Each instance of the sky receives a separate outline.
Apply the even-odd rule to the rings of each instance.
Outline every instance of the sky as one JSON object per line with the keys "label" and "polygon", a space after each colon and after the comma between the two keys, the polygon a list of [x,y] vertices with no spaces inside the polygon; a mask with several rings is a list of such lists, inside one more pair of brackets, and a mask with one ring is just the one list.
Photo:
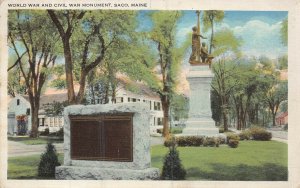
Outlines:
{"label": "sky", "polygon": [[[224,19],[222,23],[216,25],[216,31],[225,28],[230,28],[234,33],[238,37],[242,39],[243,43],[241,49],[244,55],[249,56],[266,56],[272,59],[274,59],[279,56],[287,53],[287,48],[282,43],[280,38],[280,34],[281,22],[288,16],[288,12],[284,11],[225,11],[225,15]],[[183,15],[178,24],[177,29],[177,39],[180,44],[185,38],[187,34],[191,32],[192,27],[196,25],[197,21],[197,17],[195,11],[183,11]],[[144,23],[142,26],[145,31],[151,28],[151,24],[148,19],[143,18],[147,11],[143,11],[140,15]],[[201,31],[203,35],[209,37],[210,33],[211,32],[205,33]]]}

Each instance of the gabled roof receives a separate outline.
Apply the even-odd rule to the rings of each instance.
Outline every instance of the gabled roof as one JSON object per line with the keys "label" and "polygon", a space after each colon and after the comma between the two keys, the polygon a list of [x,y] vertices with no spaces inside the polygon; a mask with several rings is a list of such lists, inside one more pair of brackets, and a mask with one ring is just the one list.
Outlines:
{"label": "gabled roof", "polygon": [[[55,102],[63,102],[68,100],[67,95],[67,93],[60,93],[58,94],[52,94],[42,95],[40,98],[40,109],[42,109],[45,104],[47,104]],[[29,96],[25,95],[23,95],[21,96],[29,102]]]}

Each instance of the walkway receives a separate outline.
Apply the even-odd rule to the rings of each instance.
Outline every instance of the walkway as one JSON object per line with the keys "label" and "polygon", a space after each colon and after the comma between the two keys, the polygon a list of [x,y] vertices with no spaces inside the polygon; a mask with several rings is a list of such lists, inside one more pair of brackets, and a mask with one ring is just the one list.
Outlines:
{"label": "walkway", "polygon": [[[35,145],[27,145],[23,143],[14,141],[8,141],[8,157],[23,156],[25,156],[37,154],[41,154],[46,151],[45,150],[46,145],[45,144]],[[161,137],[151,137],[151,145],[159,145],[163,143],[164,141],[165,140]],[[54,144],[56,149],[58,153],[63,153],[63,143]]]}

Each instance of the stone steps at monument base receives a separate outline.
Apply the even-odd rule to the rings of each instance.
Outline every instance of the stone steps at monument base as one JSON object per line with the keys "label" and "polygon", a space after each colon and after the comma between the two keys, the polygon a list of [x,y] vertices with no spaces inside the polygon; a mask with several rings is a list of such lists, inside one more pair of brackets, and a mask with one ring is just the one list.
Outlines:
{"label": "stone steps at monument base", "polygon": [[211,121],[189,121],[187,122],[186,123],[186,128],[201,128],[199,127],[204,128],[215,128],[215,122]]}
{"label": "stone steps at monument base", "polygon": [[217,136],[219,133],[219,129],[215,127],[211,128],[203,128],[205,127],[198,128],[200,127],[196,128],[186,127],[188,128],[183,129],[183,131],[181,135],[182,136]]}

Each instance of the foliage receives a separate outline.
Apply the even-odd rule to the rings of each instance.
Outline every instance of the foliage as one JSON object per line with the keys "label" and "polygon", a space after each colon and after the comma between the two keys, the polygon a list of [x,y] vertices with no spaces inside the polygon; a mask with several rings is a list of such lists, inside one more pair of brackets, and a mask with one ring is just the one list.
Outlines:
{"label": "foliage", "polygon": [[205,147],[208,146],[215,147],[219,147],[220,142],[218,138],[212,137],[205,137],[203,142],[203,146]]}
{"label": "foliage", "polygon": [[286,46],[287,46],[288,40],[288,18],[286,18],[282,21],[281,25],[281,29],[280,31],[282,43]]}
{"label": "foliage", "polygon": [[250,130],[251,134],[253,140],[268,141],[271,140],[272,136],[272,133],[267,131],[263,128],[259,127],[252,127],[248,130]]}
{"label": "foliage", "polygon": [[64,110],[64,106],[65,108],[68,104],[68,102],[67,101],[61,102],[53,101],[52,103],[48,103],[43,105],[44,110],[47,115],[56,115],[54,116],[62,115]]}
{"label": "foliage", "polygon": [[227,143],[229,143],[229,140],[232,140],[230,139],[235,140],[240,140],[240,138],[237,134],[233,133],[226,133],[227,139]]}
{"label": "foliage", "polygon": [[165,156],[162,170],[161,179],[164,180],[184,180],[186,175],[186,172],[184,168],[181,163],[181,161],[179,157],[179,153],[176,148],[175,145],[173,145],[169,147],[169,153]]}
{"label": "foliage", "polygon": [[59,163],[57,154],[54,146],[52,143],[48,143],[46,147],[46,152],[41,155],[41,159],[38,168],[38,176],[41,177],[55,177],[55,168],[56,166],[60,166],[60,163]]}
{"label": "foliage", "polygon": [[161,78],[157,88],[152,88],[160,95],[164,117],[163,128],[163,136],[167,136],[169,133],[168,127],[169,125],[169,111],[171,100],[172,95],[174,92],[175,87],[177,83],[178,73],[182,59],[183,59],[184,53],[189,46],[189,42],[185,42],[182,46],[178,47],[176,45],[176,40],[175,36],[176,32],[176,27],[179,19],[182,15],[180,11],[154,11],[149,14],[153,24],[152,30],[148,33],[148,37],[153,43],[157,48],[157,63],[159,68],[160,78]]}
{"label": "foliage", "polygon": [[239,140],[235,139],[231,139],[228,141],[228,145],[232,148],[237,148],[239,143]]}
{"label": "foliage", "polygon": [[216,57],[219,56],[223,55],[225,56],[232,55],[232,54],[237,57],[241,57],[242,55],[240,49],[240,48],[242,44],[242,39],[235,36],[232,30],[228,29],[224,29],[217,31],[215,34],[215,39],[214,45],[215,43],[215,49],[212,54]]}
{"label": "foliage", "polygon": [[214,24],[217,23],[221,23],[223,21],[224,17],[225,16],[224,11],[212,10],[206,10],[205,12],[204,10],[203,19],[202,17],[204,24],[204,31],[207,31],[210,27],[211,29],[211,33],[210,42],[209,53],[210,55],[212,51],[213,50],[211,49],[216,47],[214,36]]}
{"label": "foliage", "polygon": [[241,141],[242,140],[250,140],[251,138],[251,131],[247,130],[245,130],[240,133],[238,135]]}
{"label": "foliage", "polygon": [[55,31],[55,30],[51,25],[50,20],[45,12],[40,10],[10,10],[8,17],[8,40],[9,46],[16,55],[17,59],[13,65],[7,69],[9,71],[16,69],[20,74],[18,79],[23,82],[26,87],[31,107],[32,114],[31,119],[32,128],[31,135],[33,137],[37,137],[38,129],[38,117],[37,117],[39,109],[40,97],[43,91],[44,86],[55,63],[58,53],[59,45],[57,42],[58,36]]}
{"label": "foliage", "polygon": [[183,147],[188,146],[198,146],[203,145],[204,137],[200,136],[181,136],[176,138],[176,141],[178,145],[179,146]]}

